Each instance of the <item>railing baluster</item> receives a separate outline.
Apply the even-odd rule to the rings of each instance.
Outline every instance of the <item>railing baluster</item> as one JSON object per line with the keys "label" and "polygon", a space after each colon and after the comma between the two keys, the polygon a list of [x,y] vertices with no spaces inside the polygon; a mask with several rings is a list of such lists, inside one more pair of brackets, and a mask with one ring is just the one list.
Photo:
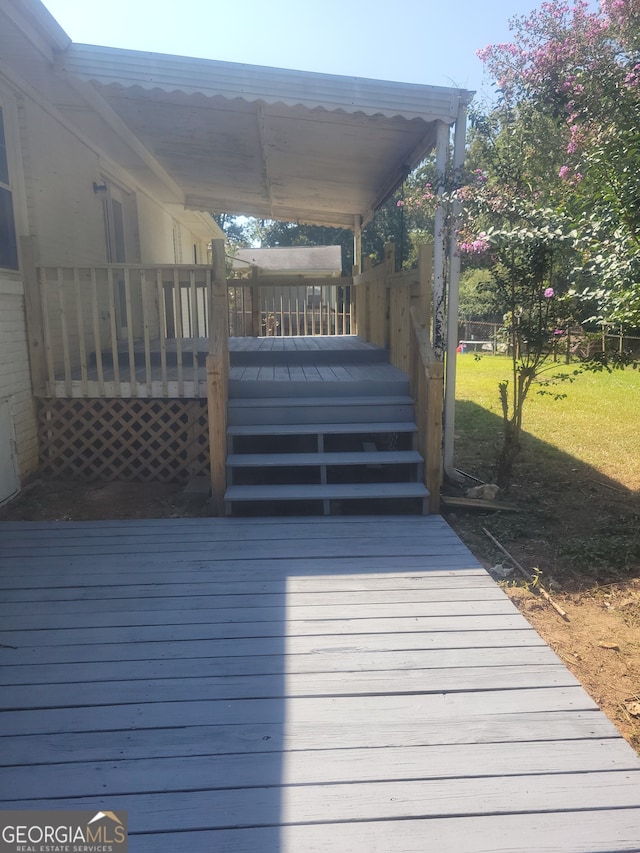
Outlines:
{"label": "railing baluster", "polygon": [[83,308],[79,269],[74,267],[73,274],[78,330],[79,349],[81,376],[81,382],[82,392],[84,396],[88,396],[88,381],[86,345]]}
{"label": "railing baluster", "polygon": [[192,268],[189,272],[189,287],[191,299],[191,311],[192,321],[191,325],[192,339],[192,351],[194,394],[195,398],[199,396],[198,363],[198,348],[199,338],[196,285],[195,270]]}
{"label": "railing baluster", "polygon": [[159,332],[160,346],[162,392],[164,397],[168,397],[167,355],[166,339],[167,335],[167,323],[163,269],[158,267],[156,275],[156,281],[159,317]]}
{"label": "railing baluster", "polygon": [[137,397],[137,387],[134,340],[133,331],[133,317],[131,293],[130,270],[125,267],[124,272],[125,304],[126,310],[126,322],[129,363],[130,389],[130,397]]}
{"label": "railing baluster", "polygon": [[62,268],[58,268],[57,279],[58,290],[59,312],[63,350],[64,375],[65,393],[69,398],[72,394],[71,375],[71,365],[69,345],[69,333],[66,314],[64,291],[64,280]]}
{"label": "railing baluster", "polygon": [[111,342],[112,355],[114,374],[114,393],[116,397],[120,397],[121,393],[118,339],[117,335],[115,289],[119,285],[114,278],[112,269],[109,267],[107,271],[108,282]]}
{"label": "railing baluster", "polygon": [[40,284],[41,304],[43,320],[43,332],[46,356],[48,390],[51,395],[56,396],[56,389],[55,372],[49,310],[47,269],[43,267],[40,271]]}
{"label": "railing baluster", "polygon": [[142,269],[140,273],[141,303],[142,302],[145,361],[145,373],[146,379],[147,397],[152,397],[152,379],[151,358],[150,335],[150,327],[148,303],[148,294],[146,270]]}
{"label": "railing baluster", "polygon": [[102,349],[98,300],[97,275],[95,268],[91,268],[90,272],[91,282],[91,295],[94,343],[97,374],[98,388],[100,396],[105,395]]}
{"label": "railing baluster", "polygon": [[176,349],[176,358],[178,382],[178,394],[180,397],[184,396],[183,363],[182,362],[182,340],[183,336],[182,313],[182,302],[181,287],[178,269],[174,269],[173,280],[174,311],[175,315]]}

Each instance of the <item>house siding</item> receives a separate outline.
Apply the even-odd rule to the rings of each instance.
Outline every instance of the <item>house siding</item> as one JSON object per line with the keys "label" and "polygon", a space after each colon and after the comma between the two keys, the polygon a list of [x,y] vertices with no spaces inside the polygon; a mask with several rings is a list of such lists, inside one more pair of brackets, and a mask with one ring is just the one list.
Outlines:
{"label": "house siding", "polygon": [[[0,272],[0,401],[8,401],[14,436],[19,478],[22,483],[36,468],[38,463],[37,425],[34,402],[32,396],[24,305],[23,282],[16,278],[5,278]],[[0,452],[6,453],[8,448],[0,448]]]}

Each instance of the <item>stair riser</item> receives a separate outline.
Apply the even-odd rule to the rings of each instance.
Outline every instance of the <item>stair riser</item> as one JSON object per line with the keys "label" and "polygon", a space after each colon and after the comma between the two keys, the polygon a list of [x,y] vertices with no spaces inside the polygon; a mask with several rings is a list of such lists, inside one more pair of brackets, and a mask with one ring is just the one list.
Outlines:
{"label": "stair riser", "polygon": [[295,365],[332,365],[389,363],[389,355],[387,351],[377,349],[315,350],[304,350],[234,351],[230,353],[230,366]]}
{"label": "stair riser", "polygon": [[229,399],[283,397],[336,397],[405,396],[410,393],[408,380],[401,380],[389,381],[381,380],[344,382],[334,381],[309,381],[247,380],[231,380],[229,384]]}
{"label": "stair riser", "polygon": [[414,417],[413,406],[408,405],[382,406],[360,406],[350,404],[342,406],[328,406],[321,409],[299,406],[251,409],[228,407],[228,425],[268,425],[298,424],[349,423],[376,423],[404,421],[412,421]]}

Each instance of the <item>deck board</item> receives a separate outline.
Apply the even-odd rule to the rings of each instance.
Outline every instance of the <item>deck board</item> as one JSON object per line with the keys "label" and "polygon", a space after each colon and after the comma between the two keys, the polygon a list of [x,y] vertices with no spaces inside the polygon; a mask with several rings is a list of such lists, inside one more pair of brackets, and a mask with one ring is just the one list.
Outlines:
{"label": "deck board", "polygon": [[640,847],[640,761],[582,688],[439,517],[407,517],[288,519],[180,519],[159,521],[0,524],[0,807],[128,809],[132,850],[249,853],[465,851],[632,851]]}

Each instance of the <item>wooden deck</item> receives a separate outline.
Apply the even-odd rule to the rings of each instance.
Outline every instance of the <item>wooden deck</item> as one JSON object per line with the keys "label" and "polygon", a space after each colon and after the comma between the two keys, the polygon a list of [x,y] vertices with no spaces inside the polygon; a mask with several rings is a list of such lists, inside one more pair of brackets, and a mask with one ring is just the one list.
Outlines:
{"label": "wooden deck", "polygon": [[0,524],[0,807],[7,809],[63,808],[127,809],[134,853],[398,853],[506,851],[637,851],[640,847],[640,761],[602,713],[439,517],[243,519]]}
{"label": "wooden deck", "polygon": [[[356,383],[407,382],[406,374],[389,364],[387,351],[356,336],[343,335],[327,337],[313,336],[287,337],[229,337],[230,366],[229,375],[231,382],[253,380],[263,382],[301,382],[345,384],[354,387]],[[56,376],[54,397],[98,397],[207,398],[205,361],[210,342],[205,338],[174,338],[161,342],[157,340],[148,343],[148,359],[145,355],[145,344],[137,341],[132,348],[133,360],[126,346],[120,345],[118,369],[107,356],[99,369],[95,365],[88,367],[83,380],[81,367],[71,369],[68,382],[61,371]]]}

